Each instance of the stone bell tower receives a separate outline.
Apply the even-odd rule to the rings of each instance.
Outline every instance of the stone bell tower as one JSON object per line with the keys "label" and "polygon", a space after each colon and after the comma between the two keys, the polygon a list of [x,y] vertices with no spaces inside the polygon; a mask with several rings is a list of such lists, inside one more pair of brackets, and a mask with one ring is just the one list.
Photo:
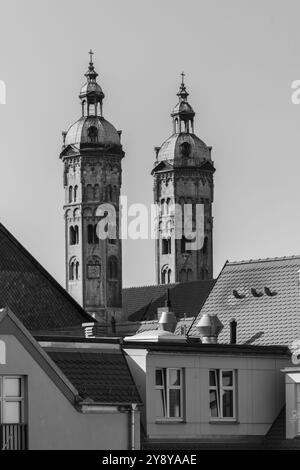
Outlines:
{"label": "stone bell tower", "polygon": [[[114,126],[103,117],[103,101],[105,96],[100,86],[97,82],[97,77],[90,50],[90,62],[86,76],[86,82],[81,89],[79,96],[81,103],[81,117],[63,135],[63,146],[60,157],[64,165],[64,178],[65,200],[64,209],[65,219],[66,285],[68,291],[83,307],[97,319],[108,321],[112,316],[118,319],[121,315],[122,275],[122,247],[119,235],[119,198],[121,186],[121,162],[124,155],[121,143],[121,131],[117,131]],[[110,204],[116,213],[115,224],[115,235],[105,239],[100,236],[97,227],[98,221],[105,219],[107,212],[103,212],[102,217],[97,210],[101,204]]]}
{"label": "stone bell tower", "polygon": [[[163,284],[196,280],[207,280],[213,278],[213,223],[212,214],[213,192],[213,175],[215,170],[211,157],[211,149],[194,134],[194,122],[195,112],[187,100],[188,94],[184,81],[184,74],[182,74],[182,80],[178,94],[178,101],[171,115],[173,123],[173,133],[161,146],[155,148],[156,158],[152,172],[154,179],[154,202],[159,206],[159,212],[156,237],[156,275],[157,283]],[[201,205],[204,233],[202,237],[203,243],[199,249],[190,249],[190,242],[183,231],[178,234],[178,228],[179,220],[173,205],[179,205],[186,215],[186,205],[188,205],[192,213],[192,226],[195,231],[196,209],[197,204]]]}

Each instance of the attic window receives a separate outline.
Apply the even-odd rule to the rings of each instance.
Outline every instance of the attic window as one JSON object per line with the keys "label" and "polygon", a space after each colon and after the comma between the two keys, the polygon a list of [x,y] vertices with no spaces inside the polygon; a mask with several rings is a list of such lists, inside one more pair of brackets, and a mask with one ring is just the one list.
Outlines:
{"label": "attic window", "polygon": [[90,126],[88,129],[88,134],[90,141],[90,142],[95,143],[99,142],[98,141],[98,131],[97,127],[93,126]]}
{"label": "attic window", "polygon": [[258,298],[263,296],[263,292],[258,292],[256,289],[252,288],[251,289],[251,293],[254,297]]}
{"label": "attic window", "polygon": [[265,294],[268,296],[272,297],[277,295],[277,292],[275,291],[270,291],[272,290],[267,287],[264,287]]}
{"label": "attic window", "polygon": [[234,297],[238,299],[240,299],[245,298],[245,294],[241,293],[240,293],[236,290],[234,288],[233,293]]}

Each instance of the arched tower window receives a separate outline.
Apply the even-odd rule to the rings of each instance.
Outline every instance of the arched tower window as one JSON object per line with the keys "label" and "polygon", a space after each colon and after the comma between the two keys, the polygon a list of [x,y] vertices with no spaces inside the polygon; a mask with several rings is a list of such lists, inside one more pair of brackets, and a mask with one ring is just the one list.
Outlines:
{"label": "arched tower window", "polygon": [[69,280],[71,281],[80,279],[79,278],[79,262],[76,258],[72,258],[70,261],[69,266]]}
{"label": "arched tower window", "polygon": [[73,201],[73,186],[70,186],[69,189],[69,203],[72,203]]}
{"label": "arched tower window", "polygon": [[75,245],[79,243],[79,228],[76,224],[76,226],[70,226],[69,231],[69,239],[70,245]]}
{"label": "arched tower window", "polygon": [[161,215],[165,215],[166,212],[166,208],[165,199],[161,199]]}
{"label": "arched tower window", "polygon": [[187,272],[187,281],[192,281],[193,279],[193,271],[190,269],[188,269]]}
{"label": "arched tower window", "polygon": [[77,200],[78,194],[78,186],[76,186],[78,185],[74,186],[74,202],[78,201]]}
{"label": "arched tower window", "polygon": [[164,266],[162,269],[161,274],[161,283],[164,284],[170,283],[171,279],[171,270],[168,266]]}
{"label": "arched tower window", "polygon": [[87,236],[88,244],[93,244],[94,242],[94,226],[91,224],[90,223],[87,227]]}
{"label": "arched tower window", "polygon": [[79,278],[79,263],[80,262],[76,261],[75,268],[75,279],[78,280]]}

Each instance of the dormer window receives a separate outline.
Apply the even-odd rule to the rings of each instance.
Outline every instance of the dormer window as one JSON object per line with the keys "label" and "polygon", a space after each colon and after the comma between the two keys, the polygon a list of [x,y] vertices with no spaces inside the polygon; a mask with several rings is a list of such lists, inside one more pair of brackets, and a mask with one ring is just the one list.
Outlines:
{"label": "dormer window", "polygon": [[99,142],[98,141],[98,131],[97,127],[93,126],[90,126],[88,129],[88,135],[90,142],[95,143]]}

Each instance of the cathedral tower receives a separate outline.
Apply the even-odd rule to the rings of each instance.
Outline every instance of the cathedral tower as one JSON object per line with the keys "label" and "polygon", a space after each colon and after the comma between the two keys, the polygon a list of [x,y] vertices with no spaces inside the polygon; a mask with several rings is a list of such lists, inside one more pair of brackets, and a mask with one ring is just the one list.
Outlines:
{"label": "cathedral tower", "polygon": [[[68,292],[89,312],[93,314],[95,318],[108,320],[112,316],[118,318],[121,314],[122,277],[122,248],[119,236],[119,199],[121,184],[121,161],[124,156],[121,143],[121,131],[117,131],[114,126],[103,117],[103,106],[104,94],[96,79],[98,75],[95,70],[92,58],[92,52],[90,52],[90,62],[86,76],[86,82],[80,90],[81,116],[63,135],[63,146],[60,157],[64,165],[64,177],[65,199],[64,211],[65,215],[66,271],[66,284]],[[105,239],[98,238],[96,227],[100,219],[97,209],[100,205],[107,203],[112,204],[116,211],[116,232],[117,236]]]}
{"label": "cathedral tower", "polygon": [[[159,218],[157,226],[156,247],[156,278],[158,284],[213,279],[213,222],[212,215],[214,166],[211,157],[211,147],[208,146],[194,134],[194,121],[195,113],[187,100],[188,94],[184,81],[184,74],[182,74],[182,82],[178,94],[178,102],[171,115],[173,122],[173,133],[161,146],[155,148],[156,158],[152,172],[154,179],[154,201],[159,207]],[[196,204],[202,204],[204,208],[204,237],[201,249],[191,250],[189,242],[181,231],[175,237],[175,227],[178,227],[178,219],[173,204],[179,204],[183,209],[185,204],[191,204],[193,216],[193,229],[195,230]]]}

